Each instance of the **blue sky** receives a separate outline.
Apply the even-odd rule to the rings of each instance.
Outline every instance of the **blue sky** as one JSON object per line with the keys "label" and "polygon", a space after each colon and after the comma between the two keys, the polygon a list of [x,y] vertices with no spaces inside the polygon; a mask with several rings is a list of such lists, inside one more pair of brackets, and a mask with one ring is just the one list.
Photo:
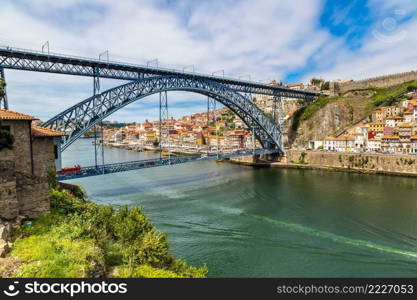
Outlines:
{"label": "blue sky", "polygon": [[[110,59],[142,64],[157,57],[161,66],[180,69],[193,64],[197,72],[212,72],[222,70],[228,75],[267,81],[273,79],[287,83],[306,82],[313,77],[322,77],[329,80],[344,79],[358,79],[390,73],[417,70],[417,17],[417,0],[283,0],[125,0],[121,1],[101,0],[36,0],[2,0],[0,12],[0,45],[19,47],[39,50],[44,42],[49,40],[51,51],[98,58],[99,53],[109,49]],[[32,114],[45,120],[92,94],[92,79],[66,76],[6,70],[11,109]],[[157,118],[156,97],[150,97],[144,101],[135,103],[112,115],[110,119],[129,121],[140,121]],[[169,94],[171,114],[175,117],[188,113],[204,111],[204,98],[198,95],[178,92]],[[124,83],[119,81],[103,80],[102,90]]]}

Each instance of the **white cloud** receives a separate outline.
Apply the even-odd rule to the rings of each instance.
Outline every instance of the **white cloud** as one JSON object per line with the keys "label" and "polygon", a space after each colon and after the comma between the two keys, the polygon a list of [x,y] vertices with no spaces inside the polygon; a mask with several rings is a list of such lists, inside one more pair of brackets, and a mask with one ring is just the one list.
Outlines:
{"label": "white cloud", "polygon": [[417,7],[417,2],[408,0],[392,1],[384,1],[370,0],[369,5],[374,21],[363,39],[362,46],[358,49],[351,50],[347,45],[349,41],[343,38],[333,40],[314,56],[315,63],[319,68],[305,75],[304,80],[307,80],[313,76],[320,76],[324,78],[332,80],[337,79],[362,79],[386,74],[411,71],[417,69],[417,54],[415,50],[417,46],[417,21],[414,17]]}

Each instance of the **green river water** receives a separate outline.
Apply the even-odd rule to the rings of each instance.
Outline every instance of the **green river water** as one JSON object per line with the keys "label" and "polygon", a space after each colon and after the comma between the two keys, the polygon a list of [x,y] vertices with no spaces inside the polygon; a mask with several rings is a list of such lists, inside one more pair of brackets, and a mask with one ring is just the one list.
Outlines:
{"label": "green river water", "polygon": [[[417,277],[417,179],[411,178],[304,170],[265,168],[260,169],[212,161],[146,169],[69,181],[82,185],[88,193],[90,200],[103,204],[124,205],[139,205],[159,230],[167,233],[173,254],[196,266],[207,263],[210,277]],[[80,139],[64,153],[63,165],[70,166],[77,164],[84,166],[93,164],[94,150],[89,139]],[[106,148],[107,163],[142,159],[157,156],[153,153],[139,153],[127,150]]]}

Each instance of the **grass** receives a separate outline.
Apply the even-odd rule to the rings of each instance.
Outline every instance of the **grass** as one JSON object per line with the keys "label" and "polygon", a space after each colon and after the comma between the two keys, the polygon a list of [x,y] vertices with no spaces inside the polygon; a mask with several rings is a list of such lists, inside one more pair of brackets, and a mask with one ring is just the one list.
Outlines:
{"label": "grass", "polygon": [[333,97],[319,96],[317,100],[311,103],[310,105],[302,107],[295,112],[292,119],[292,123],[291,126],[292,130],[296,131],[300,125],[302,121],[305,121],[309,119],[316,114],[319,110],[323,108],[328,104],[338,99],[338,97]]}
{"label": "grass", "polygon": [[89,277],[94,276],[98,266],[104,273],[105,267],[104,256],[101,250],[92,239],[85,239],[75,240],[70,237],[71,234],[69,226],[63,225],[51,228],[51,232],[46,232],[39,234],[33,234],[23,239],[18,240],[15,244],[11,255],[23,262],[19,273],[16,274],[17,277],[32,277],[39,278],[52,277],[56,278],[73,277]]}
{"label": "grass", "polygon": [[7,273],[2,274],[7,268],[0,268],[0,277],[33,277],[37,278],[46,277],[58,278],[67,277],[115,277],[184,278],[205,277],[207,270],[205,266],[198,268],[190,266],[169,254],[169,249],[166,235],[157,231],[140,209],[136,207],[131,209],[124,207],[116,209],[110,206],[103,206],[72,196],[65,190],[61,191],[51,189],[50,193],[51,205],[51,213],[39,218],[32,223],[27,223],[22,226],[14,228],[13,234],[14,238],[13,248],[6,259],[16,263],[17,267],[12,274]]}
{"label": "grass", "polygon": [[383,105],[389,106],[394,104],[401,100],[401,95],[410,91],[417,89],[417,80],[404,83],[403,84],[388,88],[371,88],[375,93],[374,99],[372,101],[369,105],[369,109],[373,109]]}
{"label": "grass", "polygon": [[301,115],[300,118],[301,121],[307,120],[313,116],[316,112],[323,108],[328,104],[338,99],[338,97],[319,96],[317,100],[312,103],[308,106],[306,108]]}

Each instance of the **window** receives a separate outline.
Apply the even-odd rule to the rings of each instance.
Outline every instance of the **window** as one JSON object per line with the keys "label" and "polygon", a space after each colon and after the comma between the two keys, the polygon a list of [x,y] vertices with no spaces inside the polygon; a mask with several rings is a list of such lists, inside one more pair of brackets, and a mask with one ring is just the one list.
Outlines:
{"label": "window", "polygon": [[58,159],[58,146],[56,145],[54,145],[54,153],[55,159]]}

